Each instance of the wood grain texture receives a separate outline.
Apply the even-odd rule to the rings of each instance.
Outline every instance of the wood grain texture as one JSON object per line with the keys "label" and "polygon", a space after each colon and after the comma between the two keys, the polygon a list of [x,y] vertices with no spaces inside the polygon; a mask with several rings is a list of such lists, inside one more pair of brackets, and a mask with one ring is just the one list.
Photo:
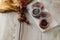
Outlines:
{"label": "wood grain texture", "polygon": [[[3,36],[1,40],[13,40],[13,39],[17,40],[18,36],[19,25],[18,20],[17,21],[18,16],[16,12],[13,12],[9,13],[5,13],[1,14],[0,12],[0,20],[1,18],[0,23],[0,27],[2,27],[2,28],[1,32],[3,33],[2,37]],[[3,30],[3,31],[2,32],[2,30]]]}
{"label": "wood grain texture", "polygon": [[[4,13],[2,14],[0,13],[0,40],[18,40],[19,27],[20,26],[19,23],[17,19],[18,19],[18,15],[17,12],[9,12],[9,13]],[[28,17],[29,15],[27,14],[28,16],[27,16],[31,23],[33,23],[31,25],[28,25],[26,23],[23,23],[24,24],[24,28],[23,28],[24,30],[23,30],[24,32],[23,31],[22,40],[60,40],[60,26],[57,27],[57,28],[55,28],[44,33],[41,33],[41,31],[39,30],[39,28],[34,24],[33,20],[31,19],[31,17]],[[41,0],[44,3],[45,6],[53,16],[56,19],[56,21],[60,23],[60,5],[59,5],[60,3],[58,2],[58,0],[54,0],[54,1],[51,0]],[[55,1],[55,2],[54,1]]]}

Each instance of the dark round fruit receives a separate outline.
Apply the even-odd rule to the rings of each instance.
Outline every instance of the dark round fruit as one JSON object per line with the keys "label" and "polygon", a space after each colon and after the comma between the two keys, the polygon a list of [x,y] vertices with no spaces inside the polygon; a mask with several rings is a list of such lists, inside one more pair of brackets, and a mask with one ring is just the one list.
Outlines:
{"label": "dark round fruit", "polygon": [[40,14],[41,17],[47,17],[47,14]]}
{"label": "dark round fruit", "polygon": [[36,4],[32,6],[36,7],[40,7],[40,5],[38,4]]}
{"label": "dark round fruit", "polygon": [[43,3],[37,2],[35,3],[34,3],[33,7],[37,7],[43,9],[44,9],[44,7]]}
{"label": "dark round fruit", "polygon": [[42,20],[41,25],[43,26],[47,26],[48,22],[46,20]]}
{"label": "dark round fruit", "polygon": [[24,15],[21,17],[25,20],[26,20],[26,16]]}
{"label": "dark round fruit", "polygon": [[22,18],[18,18],[19,23],[20,22],[24,22],[24,19]]}
{"label": "dark round fruit", "polygon": [[40,23],[41,24],[39,24],[42,29],[44,29],[48,28],[48,24],[49,25],[47,21],[48,20],[43,19]]}
{"label": "dark round fruit", "polygon": [[33,12],[34,15],[36,15],[40,13],[40,9],[34,9]]}
{"label": "dark round fruit", "polygon": [[46,18],[50,15],[46,12],[41,12],[40,15],[40,17],[45,18]]}
{"label": "dark round fruit", "polygon": [[28,20],[25,21],[27,22],[25,23],[30,24],[30,21]]}

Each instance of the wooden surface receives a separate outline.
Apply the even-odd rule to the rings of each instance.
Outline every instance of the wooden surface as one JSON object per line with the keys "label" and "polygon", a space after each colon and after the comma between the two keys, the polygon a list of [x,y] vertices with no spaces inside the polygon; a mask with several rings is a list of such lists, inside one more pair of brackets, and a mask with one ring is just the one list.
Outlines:
{"label": "wooden surface", "polygon": [[[6,13],[0,14],[0,40],[18,40],[19,27],[20,25],[17,19],[18,19],[18,14],[15,12],[10,12]],[[30,25],[25,24],[27,23],[21,23],[23,24],[23,28],[24,30],[23,31],[22,40],[60,40],[60,26],[58,28],[58,26],[55,28],[44,33],[43,34],[35,24],[34,26],[34,23],[32,19],[30,18],[32,17],[28,17],[28,18],[32,24]],[[44,4],[47,9],[48,9],[50,13],[52,13],[53,16],[60,25],[60,1],[60,0],[41,0]]]}

